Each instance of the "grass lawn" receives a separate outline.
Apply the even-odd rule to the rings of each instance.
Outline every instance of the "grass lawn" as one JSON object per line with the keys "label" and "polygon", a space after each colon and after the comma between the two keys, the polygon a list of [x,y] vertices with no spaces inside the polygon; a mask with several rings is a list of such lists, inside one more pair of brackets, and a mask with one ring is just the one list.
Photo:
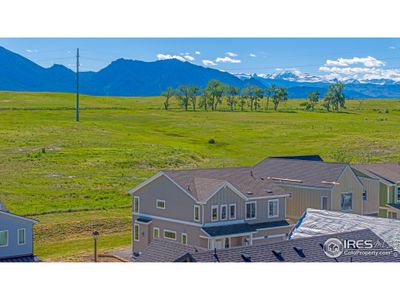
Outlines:
{"label": "grass lawn", "polygon": [[[323,111],[305,112],[300,107],[301,100],[291,100],[280,106],[280,112],[231,112],[227,111],[209,112],[184,112],[174,103],[170,111],[163,111],[162,106],[163,99],[159,97],[135,98],[81,96],[81,122],[75,122],[74,95],[57,93],[24,93],[0,92],[0,200],[14,213],[29,216],[40,221],[35,227],[36,238],[35,243],[36,252],[44,261],[79,260],[80,256],[90,253],[92,248],[91,231],[100,230],[99,248],[106,250],[130,245],[131,200],[126,191],[161,169],[172,168],[215,167],[251,165],[270,155],[320,154],[327,161],[337,160],[354,162],[400,161],[400,100],[351,100],[347,102],[348,109],[340,113],[328,113]],[[216,140],[215,145],[207,142],[212,138]]]}

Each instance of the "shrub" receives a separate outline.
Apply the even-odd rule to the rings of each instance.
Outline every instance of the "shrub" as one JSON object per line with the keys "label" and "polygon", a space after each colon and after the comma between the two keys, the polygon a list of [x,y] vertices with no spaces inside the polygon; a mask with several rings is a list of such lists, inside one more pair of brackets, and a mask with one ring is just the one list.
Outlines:
{"label": "shrub", "polygon": [[212,138],[208,140],[208,143],[211,144],[215,144],[216,143],[215,139]]}

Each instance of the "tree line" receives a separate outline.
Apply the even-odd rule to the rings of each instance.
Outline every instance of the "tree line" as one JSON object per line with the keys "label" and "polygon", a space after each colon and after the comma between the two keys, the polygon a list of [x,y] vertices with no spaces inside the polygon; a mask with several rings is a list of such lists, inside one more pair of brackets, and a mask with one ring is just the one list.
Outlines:
{"label": "tree line", "polygon": [[[251,85],[241,89],[235,86],[225,85],[218,80],[212,80],[207,83],[206,88],[202,89],[195,85],[182,85],[175,89],[170,87],[161,94],[164,98],[164,109],[168,110],[174,97],[182,108],[187,111],[190,109],[194,111],[197,109],[216,111],[224,100],[228,108],[232,111],[237,110],[244,111],[245,107],[249,107],[251,111],[258,111],[262,106],[262,101],[265,101],[267,111],[272,103],[273,110],[277,111],[280,103],[288,101],[288,93],[285,87],[279,87],[273,84],[267,88],[263,89],[257,86]],[[344,87],[342,83],[335,83],[330,86],[323,99],[323,107],[329,111],[344,108],[345,98],[342,92]],[[310,92],[307,102],[301,105],[307,110],[314,110],[319,101],[319,91],[314,92]]]}

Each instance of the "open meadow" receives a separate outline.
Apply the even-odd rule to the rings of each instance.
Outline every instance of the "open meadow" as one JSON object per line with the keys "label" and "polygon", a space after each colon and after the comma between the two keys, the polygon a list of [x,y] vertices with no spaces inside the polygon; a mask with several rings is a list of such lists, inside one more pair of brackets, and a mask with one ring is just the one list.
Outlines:
{"label": "open meadow", "polygon": [[[131,200],[126,191],[161,169],[180,168],[237,166],[252,165],[268,156],[311,154],[319,154],[327,161],[361,162],[400,161],[400,100],[350,100],[346,103],[347,109],[337,113],[319,110],[312,112],[304,111],[299,104],[305,100],[292,100],[280,105],[278,112],[264,110],[257,112],[231,112],[221,105],[221,111],[208,112],[200,111],[183,111],[173,99],[170,111],[163,110],[163,97],[130,98],[124,97],[101,97],[81,96],[81,122],[75,122],[75,95],[56,93],[28,93],[0,92],[0,199],[10,211],[41,221],[35,227],[35,252],[43,261],[75,261],[92,252],[92,230],[100,231],[99,245],[100,251],[129,246],[131,242]],[[208,143],[211,138],[216,143]]]}

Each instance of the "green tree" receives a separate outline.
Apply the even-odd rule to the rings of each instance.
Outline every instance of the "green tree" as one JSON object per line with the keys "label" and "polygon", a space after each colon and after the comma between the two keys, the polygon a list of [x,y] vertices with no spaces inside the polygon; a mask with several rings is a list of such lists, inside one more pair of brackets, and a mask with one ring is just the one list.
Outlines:
{"label": "green tree", "polygon": [[165,110],[168,110],[170,105],[169,100],[174,96],[175,92],[175,91],[172,87],[168,87],[167,90],[160,95],[165,97],[164,104],[163,102]]}
{"label": "green tree", "polygon": [[274,94],[276,93],[276,90],[277,88],[275,84],[273,84],[265,90],[266,97],[267,101],[266,102],[266,108],[268,112],[269,109],[269,102]]}
{"label": "green tree", "polygon": [[239,99],[240,108],[243,113],[244,110],[244,105],[246,104],[248,96],[247,93],[246,89],[243,89],[241,92]]}
{"label": "green tree", "polygon": [[260,99],[263,97],[264,91],[261,89],[253,85],[248,85],[244,90],[243,88],[242,93],[249,102],[250,109],[251,111],[256,110],[258,109]]}
{"label": "green tree", "polygon": [[206,89],[209,95],[209,103],[212,109],[212,110],[216,110],[217,106],[217,104],[222,102],[223,90],[224,92],[223,83],[218,80],[212,80],[208,82]]}
{"label": "green tree", "polygon": [[314,111],[315,107],[319,101],[319,95],[320,95],[318,91],[313,91],[315,92],[310,92],[308,97],[308,101],[305,107],[306,110],[310,110]]}
{"label": "green tree", "polygon": [[254,108],[257,112],[257,109],[261,106],[260,103],[264,96],[264,90],[258,87],[254,87],[253,91],[254,97]]}
{"label": "green tree", "polygon": [[275,92],[272,96],[274,106],[274,110],[277,111],[278,107],[281,102],[286,102],[288,99],[288,94],[285,87],[278,87]]}
{"label": "green tree", "polygon": [[327,111],[331,111],[331,109],[335,111],[337,111],[341,108],[345,108],[345,103],[346,99],[342,91],[343,91],[344,87],[343,83],[339,82],[338,83],[332,84],[329,88],[327,92],[324,96],[324,100],[323,105],[327,110]]}
{"label": "green tree", "polygon": [[190,102],[191,96],[191,86],[189,85],[182,85],[177,88],[176,93],[175,95],[179,102],[182,107],[184,107],[186,111],[188,110],[189,100]]}
{"label": "green tree", "polygon": [[237,102],[237,98],[239,94],[240,90],[238,87],[232,86],[226,86],[224,92],[225,96],[226,94],[226,99],[227,103],[230,108],[231,111],[233,111],[235,106]]}
{"label": "green tree", "polygon": [[193,110],[194,111],[196,110],[196,106],[197,98],[199,91],[199,87],[193,85],[191,86],[190,87],[190,95],[189,95]]}
{"label": "green tree", "polygon": [[200,94],[200,99],[199,106],[205,110],[206,112],[208,109],[208,104],[210,100],[210,95],[208,90],[207,89],[203,89]]}

